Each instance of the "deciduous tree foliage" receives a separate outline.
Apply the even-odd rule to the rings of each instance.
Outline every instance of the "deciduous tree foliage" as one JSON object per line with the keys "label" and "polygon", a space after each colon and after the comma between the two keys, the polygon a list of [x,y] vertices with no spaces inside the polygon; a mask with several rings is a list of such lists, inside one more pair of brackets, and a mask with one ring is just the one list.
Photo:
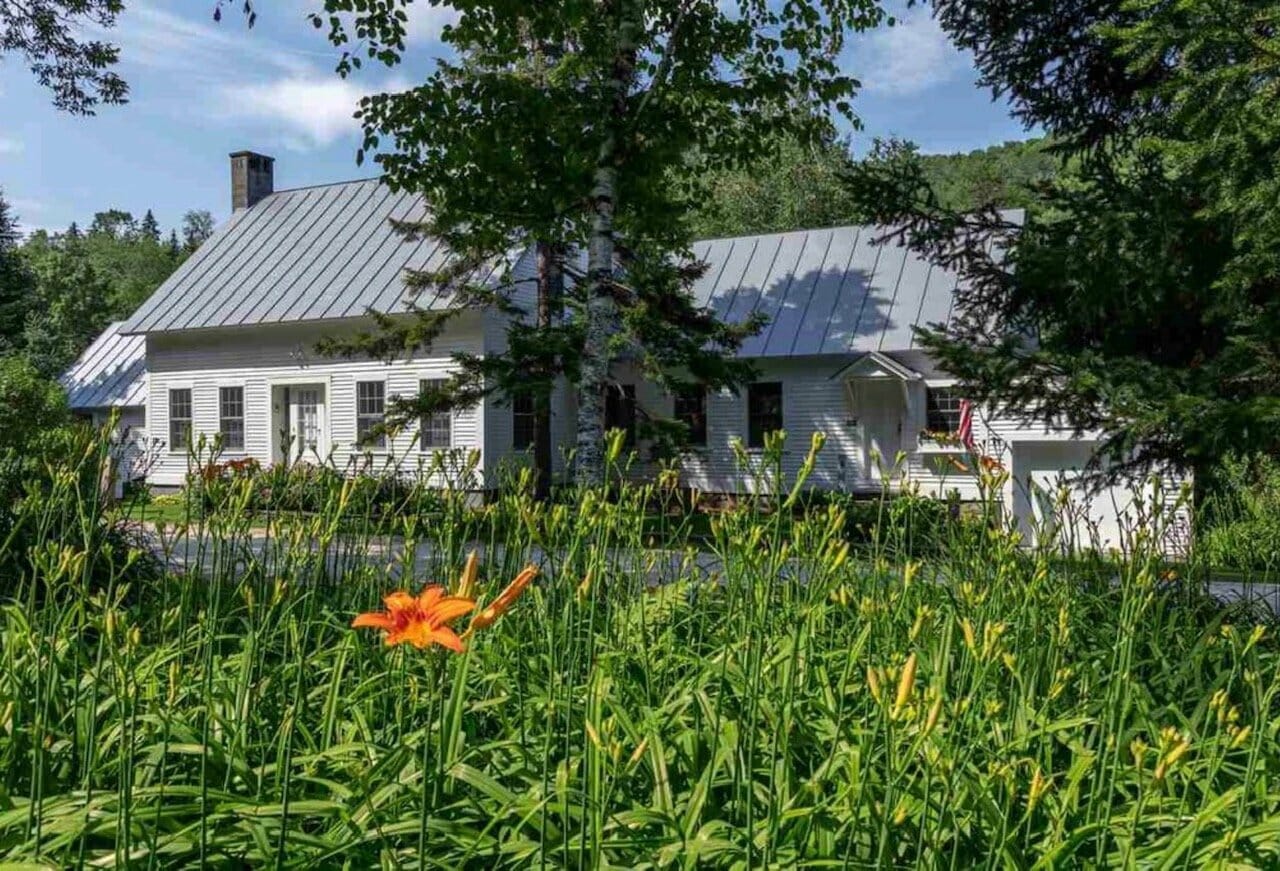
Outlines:
{"label": "deciduous tree foliage", "polygon": [[[865,223],[874,219],[851,189],[846,179],[857,164],[848,140],[829,138],[810,144],[781,139],[775,151],[746,165],[714,170],[696,169],[706,173],[707,197],[696,204],[690,226],[698,238],[712,238]],[[1037,208],[1038,189],[1057,175],[1060,162],[1042,138],[1020,142],[1009,142],[965,153],[916,155],[924,177],[945,208],[971,212],[992,205],[1008,208]],[[907,143],[895,143],[894,148],[916,149]],[[874,151],[868,160],[879,159]]]}
{"label": "deciduous tree foliage", "polygon": [[1163,464],[1203,470],[1231,451],[1273,453],[1280,448],[1280,148],[1280,6],[1255,0],[1186,0],[1176,3],[1117,0],[1079,4],[1049,0],[938,1],[934,11],[957,44],[973,52],[984,83],[1010,100],[1020,117],[1047,130],[1070,170],[1043,192],[1022,229],[992,208],[968,216],[944,207],[930,188],[918,160],[900,151],[864,165],[853,175],[859,200],[882,221],[901,223],[914,246],[964,272],[969,282],[959,298],[963,315],[947,327],[927,330],[922,339],[976,396],[1042,420],[1065,420],[1077,428],[1101,430],[1115,470]]}
{"label": "deciduous tree foliage", "polygon": [[[737,166],[770,150],[780,134],[813,143],[829,131],[828,110],[849,115],[854,82],[840,73],[836,59],[846,33],[879,23],[882,13],[871,0],[813,0],[776,5],[762,0],[609,0],[600,3],[463,1],[452,4],[459,19],[441,35],[459,61],[444,60],[422,84],[404,93],[375,95],[361,104],[366,152],[374,155],[393,187],[423,192],[433,209],[429,222],[405,230],[438,234],[459,256],[448,268],[416,277],[420,287],[451,287],[455,310],[474,304],[505,306],[514,315],[507,355],[486,362],[463,359],[472,390],[563,374],[577,385],[576,471],[579,482],[596,482],[602,471],[604,395],[610,362],[628,354],[659,382],[738,384],[750,371],[730,355],[756,324],[728,327],[695,306],[686,288],[698,268],[687,264],[691,204],[707,193],[703,174],[672,172],[695,156],[701,167]],[[529,326],[506,282],[496,291],[467,280],[498,257],[540,241],[566,253],[565,317],[544,328]],[[370,58],[397,64],[404,49],[404,4],[327,0],[327,22],[333,41],[349,48],[342,70]],[[388,352],[420,347],[439,332],[442,317],[422,315],[413,327],[386,323],[364,348]],[[533,55],[538,55],[539,75],[529,74]],[[466,395],[466,384],[455,383],[455,398]]]}
{"label": "deciduous tree foliage", "polygon": [[[52,92],[54,107],[74,114],[93,115],[99,105],[127,103],[128,85],[115,69],[120,57],[120,47],[96,36],[114,27],[125,10],[125,0],[0,0],[0,60],[5,54],[21,57],[37,81]],[[196,4],[197,9],[207,10],[220,21],[225,0],[209,0],[208,5]],[[248,25],[254,25],[256,13],[250,0],[244,0],[240,5]]]}
{"label": "deciduous tree foliage", "polygon": [[119,47],[105,41],[86,36],[86,32],[112,28],[123,9],[122,0],[0,0],[0,55],[16,55],[21,57],[39,83],[52,91],[54,106],[75,114],[92,114],[99,104],[119,104],[127,101],[128,86],[113,69],[119,58]]}
{"label": "deciduous tree foliage", "polygon": [[[128,317],[172,272],[188,254],[176,246],[162,243],[154,217],[137,222],[129,212],[113,209],[96,213],[87,233],[81,233],[74,223],[65,233],[35,232],[12,252],[25,278],[24,289],[9,317],[5,316],[5,292],[0,288],[0,319],[4,320],[3,336],[8,336],[8,351],[22,355],[46,378],[59,376],[111,321]],[[5,261],[0,253],[0,271]]]}

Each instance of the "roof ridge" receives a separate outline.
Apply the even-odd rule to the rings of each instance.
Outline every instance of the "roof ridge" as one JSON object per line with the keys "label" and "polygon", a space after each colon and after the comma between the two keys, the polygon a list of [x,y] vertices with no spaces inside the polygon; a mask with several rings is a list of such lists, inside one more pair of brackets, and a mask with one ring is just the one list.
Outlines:
{"label": "roof ridge", "polygon": [[791,233],[807,233],[842,230],[861,230],[870,226],[878,226],[873,224],[861,224],[851,223],[812,227],[804,227],[763,232],[747,233],[698,238],[694,240],[693,244],[754,238],[760,238],[783,235]]}
{"label": "roof ridge", "polygon": [[381,181],[386,177],[385,174],[377,176],[361,178],[356,178],[336,181],[319,183],[288,188],[282,188],[274,190],[268,196],[263,198],[265,200],[276,194],[308,190],[325,187],[353,184],[374,181]]}

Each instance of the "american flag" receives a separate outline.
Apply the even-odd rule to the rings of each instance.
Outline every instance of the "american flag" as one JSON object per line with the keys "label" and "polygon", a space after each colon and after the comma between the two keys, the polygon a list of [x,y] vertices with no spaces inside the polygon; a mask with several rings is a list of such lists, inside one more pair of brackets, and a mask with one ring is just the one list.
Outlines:
{"label": "american flag", "polygon": [[963,399],[960,403],[960,415],[957,435],[962,444],[971,452],[975,452],[976,448],[973,432],[973,405],[969,400]]}

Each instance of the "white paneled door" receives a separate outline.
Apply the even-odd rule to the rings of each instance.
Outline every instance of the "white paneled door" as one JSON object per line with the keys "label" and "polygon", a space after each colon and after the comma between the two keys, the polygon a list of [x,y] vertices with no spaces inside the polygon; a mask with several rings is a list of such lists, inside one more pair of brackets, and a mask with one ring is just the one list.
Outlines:
{"label": "white paneled door", "polygon": [[320,462],[328,455],[327,423],[324,385],[291,385],[288,394],[289,398],[288,407],[293,459],[311,462]]}

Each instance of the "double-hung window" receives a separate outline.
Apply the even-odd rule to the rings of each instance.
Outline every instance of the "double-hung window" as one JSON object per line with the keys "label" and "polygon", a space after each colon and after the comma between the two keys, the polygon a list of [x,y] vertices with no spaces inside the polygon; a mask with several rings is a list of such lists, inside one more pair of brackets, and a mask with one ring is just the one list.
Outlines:
{"label": "double-hung window", "polygon": [[962,395],[958,389],[947,387],[929,387],[926,393],[926,427],[931,433],[956,433],[960,427]]}
{"label": "double-hung window", "polygon": [[689,444],[693,446],[705,446],[707,442],[706,391],[702,386],[689,386],[679,390],[674,396],[674,415],[676,420],[684,424],[687,429]]}
{"label": "double-hung window", "polygon": [[356,419],[357,441],[362,447],[386,448],[386,434],[379,429],[385,419],[385,381],[358,381],[356,385],[357,413]]}
{"label": "double-hung window", "polygon": [[223,448],[234,450],[243,450],[245,444],[244,433],[244,390],[242,386],[219,387],[219,431],[222,436]]}
{"label": "double-hung window", "polygon": [[[452,411],[444,410],[423,415],[420,424],[420,449],[425,450],[447,448],[452,446]],[[429,379],[420,381],[420,393],[441,390],[447,381],[441,379]]]}
{"label": "double-hung window", "polygon": [[186,451],[191,445],[192,423],[192,392],[190,388],[177,388],[169,390],[169,448],[173,451]]}
{"label": "double-hung window", "polygon": [[513,432],[513,450],[525,450],[533,447],[536,436],[536,406],[534,397],[530,394],[518,394],[512,397],[511,407]]}
{"label": "double-hung window", "polygon": [[778,382],[758,382],[748,385],[748,448],[764,448],[766,434],[783,429],[782,383]]}

